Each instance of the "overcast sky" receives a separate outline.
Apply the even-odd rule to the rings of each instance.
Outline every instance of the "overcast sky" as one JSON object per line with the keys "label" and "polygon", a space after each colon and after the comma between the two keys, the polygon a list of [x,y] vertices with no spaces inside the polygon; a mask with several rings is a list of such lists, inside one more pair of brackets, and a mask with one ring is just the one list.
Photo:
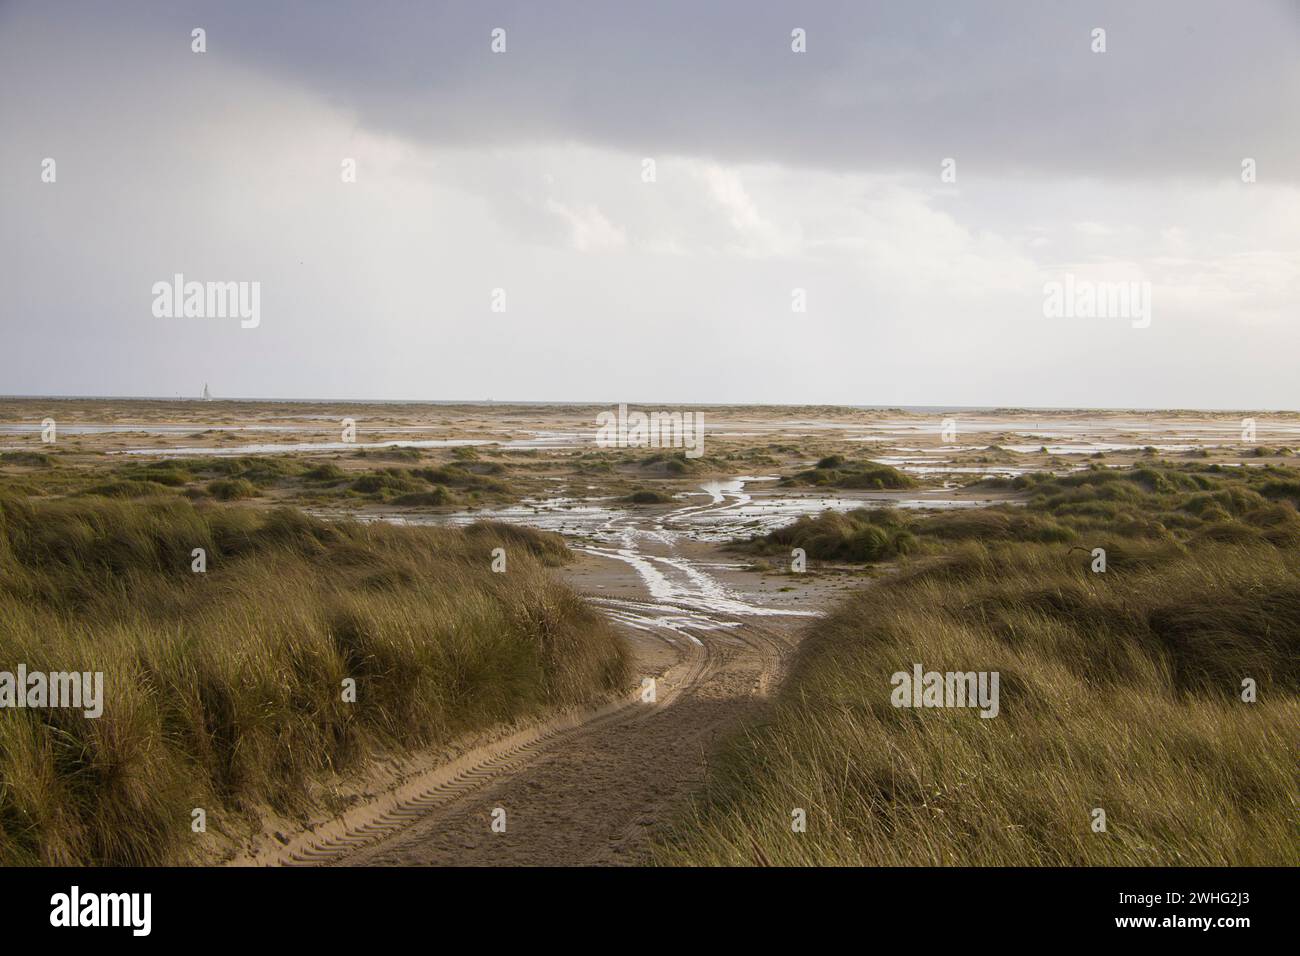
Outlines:
{"label": "overcast sky", "polygon": [[[197,395],[206,381],[217,397],[552,400],[1297,409],[1300,400],[1300,0],[1060,2],[471,2],[0,2],[0,394]],[[153,285],[179,273],[189,282],[260,282],[260,319],[156,317]],[[1078,283],[1151,283],[1150,319],[1045,316],[1044,285],[1069,275]],[[206,53],[192,52],[194,28],[205,30]],[[807,52],[792,51],[793,30],[805,30]],[[492,52],[493,29],[505,30],[505,52]],[[1244,159],[1254,160],[1255,182],[1243,182]]]}

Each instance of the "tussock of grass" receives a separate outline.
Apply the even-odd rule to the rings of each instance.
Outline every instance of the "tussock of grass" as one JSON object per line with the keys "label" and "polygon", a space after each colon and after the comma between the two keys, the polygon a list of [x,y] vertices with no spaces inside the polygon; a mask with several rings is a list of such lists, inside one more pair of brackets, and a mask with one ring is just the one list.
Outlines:
{"label": "tussock of grass", "polygon": [[385,448],[370,450],[370,456],[381,459],[399,461],[418,461],[423,457],[420,449],[404,446],[394,446]]}
{"label": "tussock of grass", "polygon": [[916,539],[902,524],[900,517],[889,509],[858,509],[847,513],[829,511],[815,517],[803,516],[792,524],[757,539],[752,549],[763,554],[788,552],[794,548],[802,548],[810,558],[834,561],[881,561],[909,553]]}
{"label": "tussock of grass", "polygon": [[254,497],[258,494],[257,486],[242,477],[233,479],[223,479],[210,482],[206,490],[212,497],[225,501],[239,500]]}
{"label": "tussock of grass", "polygon": [[875,490],[916,488],[917,481],[893,467],[869,461],[848,461],[838,454],[820,460],[817,466],[784,479],[781,484],[788,486],[809,486]]}
{"label": "tussock of grass", "polygon": [[625,497],[623,500],[632,504],[660,504],[672,502],[674,500],[672,495],[649,489],[642,489],[633,492]]}
{"label": "tussock of grass", "polygon": [[142,479],[170,487],[183,487],[193,479],[192,475],[187,471],[172,467],[156,467],[159,463],[140,470],[134,475]]}
{"label": "tussock of grass", "polygon": [[52,466],[53,460],[49,455],[42,453],[22,451],[0,452],[0,463],[31,467],[39,467],[43,468]]}
{"label": "tussock of grass", "polygon": [[453,504],[456,500],[454,495],[446,488],[442,486],[434,486],[433,490],[405,493],[391,499],[390,503],[398,506],[417,507],[439,507]]}
{"label": "tussock of grass", "polygon": [[639,472],[650,477],[656,476],[681,477],[696,474],[707,470],[712,466],[702,457],[687,457],[685,453],[657,452],[641,459],[637,464]]}
{"label": "tussock of grass", "polygon": [[408,469],[390,467],[356,477],[349,486],[353,492],[401,505],[427,504],[434,505],[448,504],[455,500],[450,489],[467,492],[472,496],[480,492],[504,493],[509,490],[508,483],[487,475],[504,472],[504,467],[497,464],[486,463],[482,464],[454,464],[445,466]]}
{"label": "tussock of grass", "polygon": [[1286,499],[1300,506],[1300,477],[1288,480],[1269,480],[1262,483],[1259,488],[1259,494],[1272,499]]}
{"label": "tussock of grass", "polygon": [[504,482],[487,476],[488,473],[498,474],[504,472],[504,466],[491,464],[478,466],[449,465],[444,467],[413,469],[411,474],[432,484],[463,490],[505,491],[507,487]]}
{"label": "tussock of grass", "polygon": [[[1042,544],[966,545],[951,559],[863,590],[813,627],[771,722],[733,743],[702,800],[655,851],[661,863],[809,865],[1295,865],[1293,729],[1300,718],[1300,578],[1292,559],[1269,547],[1167,551],[1132,572],[1092,574],[1085,559]],[[890,677],[920,662],[929,671],[999,671],[1001,714],[986,721],[975,710],[893,708]],[[1249,705],[1238,698],[1245,676],[1258,682],[1259,702]],[[792,809],[807,810],[807,833],[791,832]],[[1091,832],[1092,810],[1106,810],[1107,833]]]}
{"label": "tussock of grass", "polygon": [[1077,536],[1075,531],[1044,515],[1012,507],[991,507],[979,509],[956,509],[917,520],[914,525],[915,533],[944,541],[980,540],[984,541],[1007,540],[1048,543],[1074,541]]}
{"label": "tussock of grass", "polygon": [[[558,536],[485,524],[457,530],[323,522],[290,510],[259,512],[231,506],[197,507],[176,495],[141,502],[90,498],[30,502],[0,496],[0,670],[103,671],[106,704],[99,720],[68,710],[11,710],[0,717],[0,864],[156,864],[194,861],[203,855],[203,839],[190,831],[190,809],[207,808],[209,831],[240,835],[263,805],[291,814],[306,807],[309,783],[321,774],[355,767],[377,751],[441,744],[463,733],[599,698],[627,683],[626,651],[605,622],[544,569],[568,556]],[[491,573],[491,550],[506,548],[508,573]],[[206,549],[208,573],[191,572],[192,549]],[[342,679],[357,680],[357,702],[342,701]]]}
{"label": "tussock of grass", "polygon": [[327,484],[336,484],[346,479],[346,473],[333,462],[325,462],[314,466],[302,474],[302,479],[309,482]]}
{"label": "tussock of grass", "polygon": [[426,486],[415,478],[410,471],[397,468],[388,468],[377,472],[363,475],[351,481],[351,489],[360,494],[382,496],[388,494],[404,494],[424,489]]}
{"label": "tussock of grass", "polygon": [[559,566],[570,562],[574,558],[562,536],[554,533],[541,532],[524,526],[501,522],[484,520],[474,522],[464,528],[464,535],[477,546],[489,549],[502,545],[513,551],[523,551],[548,566]]}
{"label": "tussock of grass", "polygon": [[207,458],[197,458],[174,462],[163,460],[159,464],[169,464],[197,474],[211,474],[229,478],[241,478],[263,487],[274,485],[284,479],[298,476],[304,469],[298,461],[287,457],[265,456],[242,456],[236,457],[214,456]]}
{"label": "tussock of grass", "polygon": [[127,480],[114,480],[93,485],[86,489],[84,494],[92,496],[99,496],[113,498],[134,498],[147,497],[166,493],[169,489],[161,483],[145,480],[125,479]]}

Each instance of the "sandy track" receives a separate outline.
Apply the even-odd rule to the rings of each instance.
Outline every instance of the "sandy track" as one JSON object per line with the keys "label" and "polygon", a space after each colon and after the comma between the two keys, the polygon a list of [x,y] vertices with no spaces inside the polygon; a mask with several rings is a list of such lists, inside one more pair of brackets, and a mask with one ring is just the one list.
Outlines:
{"label": "sandy track", "polygon": [[[690,543],[623,518],[615,530],[628,536],[620,553],[588,556],[571,577],[625,632],[636,659],[637,678],[656,676],[656,701],[644,702],[639,691],[596,710],[564,715],[470,750],[450,763],[432,767],[324,825],[297,835],[257,857],[259,863],[298,865],[600,865],[643,862],[650,833],[671,818],[703,781],[719,737],[757,709],[777,681],[805,617],[765,614],[705,570],[721,558],[711,545],[690,554]],[[667,586],[677,601],[653,594],[647,584]],[[492,827],[496,809],[505,810],[504,833]]]}
{"label": "sandy track", "polygon": [[[640,861],[647,836],[702,781],[716,737],[749,711],[775,677],[790,643],[781,631],[765,626],[711,637],[699,644],[684,639],[674,646],[680,656],[657,683],[657,702],[643,703],[639,694],[596,711],[551,721],[479,749],[404,785],[400,791],[351,810],[343,819],[296,838],[264,862],[294,865],[568,865],[634,863]],[[506,811],[506,832],[492,832],[492,811],[499,806]]]}
{"label": "sandy track", "polygon": [[[717,736],[750,710],[780,664],[787,643],[765,628],[729,634],[692,647],[682,677],[654,704],[638,704],[603,721],[590,723],[558,744],[544,749],[529,763],[495,779],[400,832],[355,854],[344,862],[375,865],[450,864],[568,865],[638,863],[647,837],[702,780]],[[505,833],[491,832],[491,812],[497,806],[507,810]]]}
{"label": "sandy track", "polygon": [[[452,762],[408,780],[397,789],[349,810],[341,817],[258,856],[262,865],[560,865],[638,863],[650,830],[663,821],[701,781],[718,736],[754,707],[774,680],[792,643],[786,633],[765,623],[694,641],[684,638],[669,646],[677,658],[656,681],[656,702],[644,703],[639,692],[595,710],[565,715],[472,750]],[[662,660],[643,636],[631,635],[640,661]],[[506,811],[506,832],[492,832],[492,811],[499,806]]]}

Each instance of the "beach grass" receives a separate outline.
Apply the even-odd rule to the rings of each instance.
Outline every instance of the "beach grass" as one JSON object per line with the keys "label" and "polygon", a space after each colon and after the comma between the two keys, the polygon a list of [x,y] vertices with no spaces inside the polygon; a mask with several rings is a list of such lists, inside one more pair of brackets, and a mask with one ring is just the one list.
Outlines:
{"label": "beach grass", "polygon": [[[329,775],[361,769],[375,755],[445,744],[463,735],[606,698],[628,684],[628,653],[608,624],[551,574],[569,555],[559,536],[482,522],[462,530],[321,521],[292,510],[192,502],[175,494],[153,497],[90,496],[59,499],[0,499],[0,670],[103,672],[103,715],[92,719],[73,709],[5,709],[0,718],[0,864],[169,864],[208,860],[210,843],[191,829],[193,808],[205,809],[208,829],[234,839],[254,828],[265,808],[294,817],[312,809],[311,783]],[[497,547],[507,558],[504,574],[490,568]],[[196,549],[202,550],[207,571],[195,573]]]}
{"label": "beach grass", "polygon": [[[912,516],[817,518],[752,543],[761,550],[800,541],[818,554],[840,561],[863,527],[911,533],[917,545],[894,573],[878,578],[812,625],[768,719],[741,732],[725,746],[702,794],[657,841],[653,857],[664,865],[1297,865],[1300,857],[1294,826],[1296,729],[1300,724],[1300,545],[1292,475],[1197,466],[1041,476],[1018,482],[1031,495],[1024,506]],[[897,707],[895,675],[919,667],[926,672],[1000,674],[999,706],[995,717],[971,707]]]}

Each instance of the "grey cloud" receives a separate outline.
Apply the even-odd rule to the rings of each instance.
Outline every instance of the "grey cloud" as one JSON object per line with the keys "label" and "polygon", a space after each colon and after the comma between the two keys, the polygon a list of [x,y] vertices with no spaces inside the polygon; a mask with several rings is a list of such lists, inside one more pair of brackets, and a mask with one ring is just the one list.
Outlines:
{"label": "grey cloud", "polygon": [[[674,153],[853,170],[932,170],[942,157],[954,156],[966,176],[1232,177],[1244,155],[1258,159],[1263,176],[1296,180],[1300,150],[1300,6],[1290,0],[1107,2],[740,2],[364,3],[290,1],[271,4],[86,4],[76,16],[102,22],[105,31],[136,30],[156,43],[169,32],[184,38],[193,24],[206,26],[211,58],[234,58],[303,86],[356,113],[367,127],[437,144],[507,144],[564,138],[651,155]],[[488,32],[497,25],[508,30],[508,53],[491,55]],[[790,53],[790,30],[807,30],[808,53]],[[1107,53],[1089,50],[1093,27],[1107,30]],[[176,82],[163,65],[170,55],[159,50],[159,83]]]}

